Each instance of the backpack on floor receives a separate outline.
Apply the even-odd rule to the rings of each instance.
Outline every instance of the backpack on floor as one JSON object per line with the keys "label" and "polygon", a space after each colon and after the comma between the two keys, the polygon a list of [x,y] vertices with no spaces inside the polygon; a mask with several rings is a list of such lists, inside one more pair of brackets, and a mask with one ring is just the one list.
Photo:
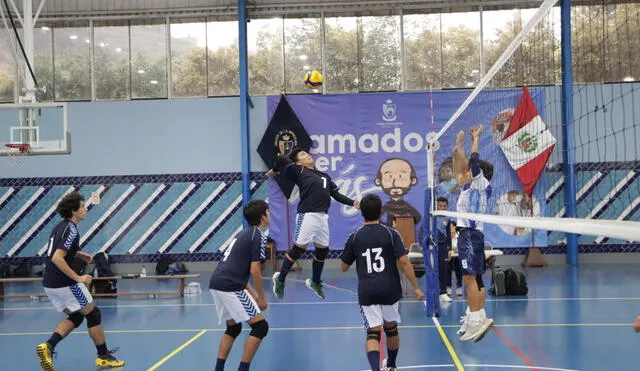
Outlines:
{"label": "backpack on floor", "polygon": [[490,293],[494,296],[504,296],[508,293],[506,293],[505,277],[505,273],[500,267],[496,267],[492,269],[492,281],[490,289]]}
{"label": "backpack on floor", "polygon": [[512,268],[504,270],[505,278],[505,286],[507,295],[528,295],[528,288],[526,279],[523,273]]}

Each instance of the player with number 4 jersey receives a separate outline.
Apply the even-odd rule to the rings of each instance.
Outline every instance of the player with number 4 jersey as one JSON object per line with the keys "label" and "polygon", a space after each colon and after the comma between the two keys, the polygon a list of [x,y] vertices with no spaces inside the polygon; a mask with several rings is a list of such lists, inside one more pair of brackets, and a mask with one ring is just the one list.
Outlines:
{"label": "player with number 4 jersey", "polygon": [[343,204],[359,208],[359,203],[340,193],[338,187],[327,174],[315,169],[313,157],[303,150],[295,148],[289,156],[279,155],[276,160],[275,167],[266,174],[271,177],[281,171],[300,188],[300,201],[297,208],[296,227],[293,247],[286,253],[280,272],[276,272],[272,278],[274,295],[281,299],[284,295],[285,280],[294,263],[303,255],[308,243],[315,243],[315,251],[312,269],[312,278],[305,281],[307,287],[311,289],[318,297],[325,299],[322,285],[321,276],[325,260],[328,254],[329,236],[329,229],[328,212],[332,198]]}
{"label": "player with number 4 jersey", "polygon": [[[269,217],[268,204],[262,200],[251,200],[245,206],[242,213],[250,226],[238,233],[235,237],[224,249],[222,258],[211,276],[209,288],[213,298],[220,324],[225,321],[227,328],[220,342],[215,371],[223,371],[225,364],[234,342],[242,330],[242,322],[247,322],[252,329],[246,341],[240,365],[238,370],[249,370],[250,363],[258,348],[263,338],[267,335],[269,327],[261,312],[268,307],[262,283],[261,264],[265,261],[266,249],[266,236],[264,232],[269,223]],[[248,283],[251,277],[255,289]]]}
{"label": "player with number 4 jersey", "polygon": [[346,272],[352,264],[356,263],[358,282],[358,301],[367,335],[366,347],[367,357],[373,370],[379,370],[380,359],[379,344],[383,327],[387,338],[387,351],[388,357],[383,364],[383,370],[396,370],[396,359],[399,347],[399,337],[397,325],[401,320],[398,310],[398,302],[402,296],[402,290],[398,266],[402,269],[414,289],[415,296],[421,301],[425,300],[425,295],[419,287],[400,234],[394,229],[380,223],[379,219],[382,212],[382,203],[378,195],[370,194],[363,197],[360,207],[365,221],[364,225],[350,235],[347,240],[341,258],[342,262],[341,267],[342,271]]}

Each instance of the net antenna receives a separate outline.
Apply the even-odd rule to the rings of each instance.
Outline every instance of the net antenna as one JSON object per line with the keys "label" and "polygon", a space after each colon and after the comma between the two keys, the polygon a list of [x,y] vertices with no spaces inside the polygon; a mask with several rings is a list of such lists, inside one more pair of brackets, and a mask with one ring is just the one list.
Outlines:
{"label": "net antenna", "polygon": [[[25,84],[24,95],[20,97],[20,103],[36,103],[36,92],[46,93],[46,86],[39,86],[33,67],[34,53],[33,30],[39,16],[44,6],[46,0],[41,0],[35,15],[33,17],[33,0],[23,0],[23,15],[21,17],[14,0],[2,0],[0,4],[0,14],[10,46],[9,47]],[[15,13],[17,17],[24,34],[24,45],[19,35],[18,28],[14,20],[13,13]],[[20,49],[22,60],[19,56],[16,44]],[[6,13],[9,19],[8,23],[5,14]]]}

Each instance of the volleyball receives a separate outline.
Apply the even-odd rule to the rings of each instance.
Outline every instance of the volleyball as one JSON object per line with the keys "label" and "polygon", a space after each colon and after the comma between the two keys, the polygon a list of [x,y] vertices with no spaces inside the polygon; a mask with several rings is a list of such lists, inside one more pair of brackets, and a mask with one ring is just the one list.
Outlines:
{"label": "volleyball", "polygon": [[321,87],[323,83],[323,77],[321,73],[319,71],[315,70],[311,70],[305,73],[304,82],[307,88],[312,89],[316,89]]}

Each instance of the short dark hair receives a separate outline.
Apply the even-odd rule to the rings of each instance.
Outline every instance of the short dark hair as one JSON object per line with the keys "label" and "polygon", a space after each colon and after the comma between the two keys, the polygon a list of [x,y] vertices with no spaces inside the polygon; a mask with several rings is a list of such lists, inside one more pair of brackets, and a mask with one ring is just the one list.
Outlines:
{"label": "short dark hair", "polygon": [[298,155],[299,153],[304,151],[304,149],[297,147],[293,149],[289,155],[289,159],[290,157],[291,161],[296,162],[298,161]]}
{"label": "short dark hair", "polygon": [[437,200],[437,202],[443,202],[448,204],[449,202],[447,198],[443,197],[439,197]]}
{"label": "short dark hair", "polygon": [[251,226],[255,226],[259,225],[261,220],[262,216],[266,215],[268,208],[268,203],[263,200],[251,200],[245,205],[243,209],[243,213],[244,217]]}
{"label": "short dark hair", "polygon": [[59,202],[55,211],[60,214],[63,218],[68,219],[72,218],[73,212],[78,210],[85,199],[81,194],[75,191],[64,196]]}
{"label": "short dark hair", "polygon": [[489,181],[492,179],[494,172],[494,168],[492,164],[486,161],[482,160],[480,160],[479,165],[482,171],[485,178]]}
{"label": "short dark hair", "polygon": [[374,194],[368,194],[361,199],[360,203],[360,207],[361,213],[365,221],[372,221],[379,220],[382,212],[382,202],[379,196]]}

